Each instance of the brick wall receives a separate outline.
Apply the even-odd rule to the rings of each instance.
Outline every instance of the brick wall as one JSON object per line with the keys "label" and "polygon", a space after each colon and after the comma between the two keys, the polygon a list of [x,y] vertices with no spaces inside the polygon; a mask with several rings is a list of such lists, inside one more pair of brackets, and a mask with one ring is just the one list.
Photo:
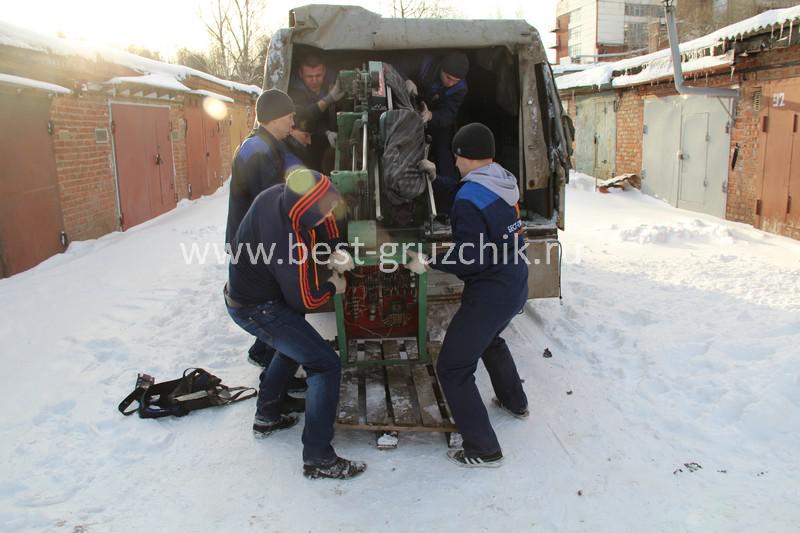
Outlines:
{"label": "brick wall", "polygon": [[70,240],[93,239],[118,229],[116,202],[116,188],[112,169],[111,143],[97,144],[95,140],[95,127],[108,129],[109,121],[107,100],[105,96],[88,94],[81,97],[69,96],[55,98],[51,106],[51,117],[55,126],[53,141],[59,187],[65,230]]}
{"label": "brick wall", "polygon": [[[231,139],[230,116],[221,121],[220,122],[221,129],[219,138],[220,146],[221,168],[221,175],[224,181],[230,176],[232,159],[231,146]],[[237,105],[228,103],[227,106],[231,107]]]}
{"label": "brick wall", "polygon": [[617,175],[628,173],[640,174],[642,167],[642,142],[644,101],[639,91],[630,90],[618,92],[618,102],[616,136],[616,156],[615,166]]}
{"label": "brick wall", "polygon": [[183,107],[181,103],[177,103],[170,106],[170,120],[172,141],[173,159],[175,170],[175,190],[179,200],[184,199],[189,197],[188,190],[188,177],[187,156],[185,131],[185,119],[183,113]]}

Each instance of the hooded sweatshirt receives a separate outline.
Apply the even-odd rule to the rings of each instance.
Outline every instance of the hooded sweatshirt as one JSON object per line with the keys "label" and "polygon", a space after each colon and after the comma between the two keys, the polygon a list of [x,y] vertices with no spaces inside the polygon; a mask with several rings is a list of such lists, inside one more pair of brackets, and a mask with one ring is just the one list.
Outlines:
{"label": "hooded sweatshirt", "polygon": [[[466,288],[478,281],[496,281],[509,290],[516,292],[527,286],[527,265],[515,252],[523,248],[524,240],[518,206],[519,192],[516,177],[496,162],[474,170],[465,176],[455,197],[451,213],[451,221],[454,244],[452,251],[439,253],[432,258],[431,266],[435,269],[454,274],[465,282]],[[496,254],[488,246],[491,242],[497,250]],[[497,294],[505,294],[503,289]]]}
{"label": "hooded sweatshirt", "polygon": [[229,269],[228,291],[232,299],[243,305],[257,305],[274,300],[282,300],[301,313],[318,308],[327,302],[335,291],[333,284],[327,281],[329,270],[315,263],[310,253],[318,242],[326,242],[333,249],[341,240],[336,220],[330,215],[321,225],[314,226],[330,208],[333,203],[342,199],[327,177],[322,176],[311,188],[303,187],[301,193],[294,190],[291,183],[275,185],[258,195],[242,221],[236,234]]}

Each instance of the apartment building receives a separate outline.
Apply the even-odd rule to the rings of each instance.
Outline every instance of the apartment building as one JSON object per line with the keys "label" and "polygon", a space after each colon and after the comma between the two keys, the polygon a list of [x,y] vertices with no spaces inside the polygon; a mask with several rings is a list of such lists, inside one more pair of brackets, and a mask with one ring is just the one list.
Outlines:
{"label": "apartment building", "polygon": [[556,40],[556,50],[557,62],[590,63],[601,61],[614,61],[626,55],[640,52],[648,47],[649,24],[663,17],[663,9],[661,0],[560,0],[557,5]]}

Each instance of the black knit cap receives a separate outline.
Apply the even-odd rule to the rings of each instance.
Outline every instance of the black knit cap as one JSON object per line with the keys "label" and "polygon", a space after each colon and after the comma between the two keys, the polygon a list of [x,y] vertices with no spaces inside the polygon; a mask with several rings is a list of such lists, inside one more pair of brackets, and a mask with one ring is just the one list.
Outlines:
{"label": "black knit cap", "polygon": [[458,52],[448,54],[442,59],[441,66],[441,70],[454,77],[461,79],[465,78],[469,70],[469,61],[466,55]]}
{"label": "black knit cap", "polygon": [[307,133],[312,133],[314,126],[314,122],[310,114],[301,106],[296,106],[295,111],[294,126],[296,130]]}
{"label": "black knit cap", "polygon": [[256,104],[257,121],[264,124],[273,120],[295,112],[295,107],[291,98],[284,92],[278,89],[270,89],[261,93],[258,98]]}
{"label": "black knit cap", "polygon": [[495,155],[495,142],[493,133],[488,127],[481,123],[471,123],[459,129],[455,135],[452,142],[452,150],[455,155],[468,159],[476,160],[493,159]]}

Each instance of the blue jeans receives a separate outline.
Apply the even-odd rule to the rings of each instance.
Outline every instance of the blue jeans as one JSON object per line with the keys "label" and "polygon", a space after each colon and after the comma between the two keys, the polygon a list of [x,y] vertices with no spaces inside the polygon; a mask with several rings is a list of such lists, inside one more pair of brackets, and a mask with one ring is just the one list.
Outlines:
{"label": "blue jeans", "polygon": [[479,360],[482,360],[490,378],[495,394],[501,403],[513,410],[520,410],[527,407],[527,399],[513,359],[505,341],[500,335],[513,317],[524,305],[526,294],[512,295],[506,300],[490,299],[468,287],[464,291],[461,305],[448,327],[437,362],[437,374],[454,419],[463,438],[464,450],[470,454],[492,454],[502,450],[491,425],[486,408],[475,383],[474,375]]}
{"label": "blue jeans", "polygon": [[280,401],[298,364],[302,364],[307,374],[308,389],[306,395],[305,425],[302,438],[304,463],[308,465],[328,465],[336,460],[336,454],[331,444],[338,405],[341,368],[339,356],[302,315],[282,301],[272,301],[260,305],[237,308],[227,307],[230,316],[242,328],[276,350],[275,356],[269,366],[261,372],[256,415],[269,421],[279,419]]}

